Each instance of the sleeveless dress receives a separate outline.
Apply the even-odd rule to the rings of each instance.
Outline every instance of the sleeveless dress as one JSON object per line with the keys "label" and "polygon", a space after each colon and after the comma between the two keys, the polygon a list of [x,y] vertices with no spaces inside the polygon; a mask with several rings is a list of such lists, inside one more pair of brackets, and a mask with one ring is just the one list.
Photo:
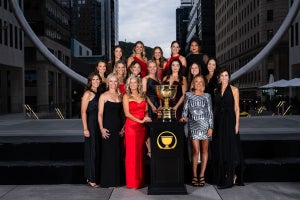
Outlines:
{"label": "sleeveless dress", "polygon": [[[125,124],[125,160],[126,182],[126,186],[129,188],[140,188],[144,186],[145,176],[144,161],[145,163],[145,149],[146,129],[145,125],[131,120],[131,119],[127,118]],[[145,115],[145,111],[147,104],[145,100],[144,100],[139,103],[135,101],[129,101],[129,110],[132,115],[139,119],[143,119]]]}
{"label": "sleeveless dress", "polygon": [[138,62],[141,66],[141,78],[145,77],[147,74],[147,63],[146,63],[142,60],[135,56],[133,56],[134,61]]}
{"label": "sleeveless dress", "polygon": [[103,127],[109,130],[110,135],[108,139],[102,139],[102,143],[101,148],[102,146],[101,154],[102,152],[101,161],[101,170],[100,187],[114,187],[120,185],[121,157],[120,155],[121,151],[120,146],[121,148],[121,138],[119,134],[122,128],[122,116],[123,108],[121,102],[114,102],[106,101],[104,105],[103,120]]}
{"label": "sleeveless dress", "polygon": [[[147,96],[155,107],[158,108],[160,104],[160,101],[156,93],[156,85],[159,85],[159,82],[151,78],[148,78],[147,81],[147,90],[146,94]],[[149,116],[152,120],[157,118],[157,114],[152,112],[152,110],[150,106],[148,108],[148,114]]]}
{"label": "sleeveless dress", "polygon": [[[170,107],[174,107],[182,96],[183,94],[182,88],[181,84],[177,81],[175,81],[174,80],[173,85],[177,85],[177,91],[175,97],[172,99],[170,99],[169,104]],[[181,104],[176,111],[176,117],[178,120],[182,117],[183,105],[184,104]],[[163,83],[166,84],[170,85],[169,80],[168,80]]]}
{"label": "sleeveless dress", "polygon": [[99,183],[99,172],[100,166],[99,168],[100,156],[100,140],[101,140],[99,127],[98,122],[98,102],[100,94],[101,93],[95,93],[95,97],[93,99],[89,101],[88,106],[86,111],[87,115],[87,123],[88,129],[90,133],[90,137],[85,137],[84,154],[84,173],[85,177],[88,181],[93,182]]}
{"label": "sleeveless dress", "polygon": [[216,95],[215,99],[216,103],[215,112],[215,128],[214,133],[212,137],[212,145],[213,167],[213,179],[216,184],[224,188],[231,187],[233,186],[233,178],[235,173],[238,177],[237,181],[239,185],[243,185],[243,158],[241,148],[240,138],[239,134],[235,134],[235,128],[236,120],[234,108],[234,99],[232,91],[230,85],[228,85],[224,92],[223,97],[221,94],[221,87],[219,86],[216,91]]}
{"label": "sleeveless dress", "polygon": [[210,138],[206,135],[209,128],[213,129],[213,117],[211,99],[210,94],[206,93],[205,93],[201,95],[196,95],[191,92],[187,92],[186,94],[185,92],[185,98],[183,110],[182,117],[190,119],[188,121],[188,127],[189,133],[192,137],[193,140],[206,140]]}

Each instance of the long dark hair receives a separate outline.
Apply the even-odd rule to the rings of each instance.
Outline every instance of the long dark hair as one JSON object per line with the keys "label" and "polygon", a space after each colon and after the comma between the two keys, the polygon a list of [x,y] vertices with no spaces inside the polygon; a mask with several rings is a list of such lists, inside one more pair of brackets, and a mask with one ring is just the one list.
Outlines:
{"label": "long dark hair", "polygon": [[[87,79],[87,83],[85,87],[84,92],[87,91],[91,91],[92,84],[92,80],[94,76],[98,76],[101,84],[102,80],[98,72],[96,71],[94,72],[93,72],[89,75]],[[97,90],[98,93],[100,91],[100,87],[98,87]]]}
{"label": "long dark hair", "polygon": [[116,45],[114,48],[113,52],[112,53],[112,59],[111,64],[112,62],[112,67],[113,69],[116,63],[115,62],[115,54],[114,53],[117,48],[120,48],[122,52],[122,58],[121,56],[120,60],[123,60],[123,51],[120,45]]}
{"label": "long dark hair", "polygon": [[167,77],[166,80],[170,80],[169,79],[172,73],[172,63],[174,62],[178,62],[180,66],[180,68],[178,72],[179,82],[179,84],[182,84],[183,79],[183,75],[182,71],[183,67],[182,63],[179,59],[175,59],[171,61],[170,66],[167,72],[166,77]]}

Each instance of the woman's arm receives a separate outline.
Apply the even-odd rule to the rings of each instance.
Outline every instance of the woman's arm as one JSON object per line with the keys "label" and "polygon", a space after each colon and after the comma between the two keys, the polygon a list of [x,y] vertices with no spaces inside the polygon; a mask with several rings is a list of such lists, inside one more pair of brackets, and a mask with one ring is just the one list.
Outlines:
{"label": "woman's arm", "polygon": [[237,87],[231,86],[234,98],[234,108],[236,120],[235,131],[236,134],[238,134],[239,130],[239,124],[240,114],[239,99],[239,91]]}
{"label": "woman's arm", "polygon": [[129,106],[129,98],[127,94],[126,93],[123,97],[123,107],[125,116],[130,119],[136,122],[140,123],[144,123],[144,120],[145,119],[141,120],[135,117],[130,113]]}
{"label": "woman's arm", "polygon": [[90,135],[88,128],[87,121],[87,115],[86,113],[89,101],[89,93],[90,92],[86,91],[83,96],[82,98],[81,105],[81,115],[83,127],[84,136],[87,137],[91,136]]}
{"label": "woman's arm", "polygon": [[212,103],[211,96],[212,95],[208,94],[208,99],[207,97],[208,105],[207,107],[208,111],[208,123],[209,125],[207,135],[209,138],[212,135],[214,126],[213,114],[212,107]]}
{"label": "woman's arm", "polygon": [[188,102],[188,98],[187,93],[185,94],[184,103],[182,115],[182,119],[181,117],[180,121],[184,122],[188,121],[188,109],[189,111]]}
{"label": "woman's arm", "polygon": [[130,56],[127,61],[127,68],[129,68],[131,63],[132,63],[134,59],[132,58],[134,57]]}
{"label": "woman's arm", "polygon": [[181,62],[184,67],[187,67],[187,62],[185,57],[184,56],[180,56],[180,58],[179,58]]}
{"label": "woman's arm", "polygon": [[108,130],[104,127],[103,126],[103,119],[104,105],[106,101],[105,95],[106,97],[105,93],[101,95],[99,99],[98,106],[98,121],[102,138],[106,139],[109,138],[109,130]]}
{"label": "woman's arm", "polygon": [[181,84],[182,90],[182,95],[181,97],[177,103],[174,107],[173,109],[177,110],[178,108],[184,101],[185,94],[187,90],[187,82],[185,77],[183,77],[182,86]]}

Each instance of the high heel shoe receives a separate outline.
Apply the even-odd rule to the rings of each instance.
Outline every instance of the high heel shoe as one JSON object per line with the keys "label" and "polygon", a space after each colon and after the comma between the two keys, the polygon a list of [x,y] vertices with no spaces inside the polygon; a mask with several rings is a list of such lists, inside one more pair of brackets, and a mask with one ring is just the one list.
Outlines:
{"label": "high heel shoe", "polygon": [[204,187],[205,185],[205,177],[203,176],[204,177],[199,177],[199,184],[197,184],[201,187]]}
{"label": "high heel shoe", "polygon": [[89,186],[95,188],[99,188],[100,186],[95,183],[91,182],[87,180],[88,187]]}
{"label": "high heel shoe", "polygon": [[200,186],[199,185],[197,177],[193,177],[191,182],[192,186],[196,187]]}

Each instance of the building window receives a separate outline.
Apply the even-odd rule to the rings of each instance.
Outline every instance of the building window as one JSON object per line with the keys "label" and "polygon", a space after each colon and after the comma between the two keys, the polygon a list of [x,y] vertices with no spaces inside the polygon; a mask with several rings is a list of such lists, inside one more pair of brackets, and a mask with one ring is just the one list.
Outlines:
{"label": "building window", "polygon": [[268,31],[267,29],[267,40],[271,40],[273,36],[273,29],[269,29]]}
{"label": "building window", "polygon": [[18,27],[14,27],[14,36],[15,42],[14,40],[15,46],[15,48],[18,49]]}
{"label": "building window", "polygon": [[32,70],[26,70],[25,73],[25,87],[36,87],[37,85],[37,78],[36,71]]}
{"label": "building window", "polygon": [[82,56],[82,48],[83,47],[79,46],[79,55]]}
{"label": "building window", "polygon": [[6,0],[4,0],[3,5],[4,5],[4,9],[7,9],[7,5],[8,1]]}
{"label": "building window", "polygon": [[25,64],[32,63],[36,62],[36,56],[37,58],[36,54],[36,50],[35,47],[25,47],[24,56],[25,60]]}
{"label": "building window", "polygon": [[[2,19],[0,19],[0,28],[1,26],[0,31],[0,44],[2,44],[2,34],[3,36],[2,31],[3,31],[2,28]],[[0,0],[0,1],[1,1],[2,0]]]}
{"label": "building window", "polygon": [[19,28],[19,49],[22,50],[23,48],[23,33],[21,28]]}
{"label": "building window", "polygon": [[295,45],[298,46],[299,44],[299,32],[298,21],[295,25]]}
{"label": "building window", "polygon": [[13,47],[13,28],[12,24],[9,24],[9,31],[10,39],[9,37],[10,43],[10,47]]}
{"label": "building window", "polygon": [[6,24],[6,21],[4,21],[4,27],[3,25],[4,29],[4,44],[7,45],[8,45],[8,28]]}
{"label": "building window", "polygon": [[273,10],[267,10],[267,21],[273,21]]}
{"label": "building window", "polygon": [[290,38],[291,43],[291,47],[295,46],[294,45],[294,27],[295,26],[291,25]]}

